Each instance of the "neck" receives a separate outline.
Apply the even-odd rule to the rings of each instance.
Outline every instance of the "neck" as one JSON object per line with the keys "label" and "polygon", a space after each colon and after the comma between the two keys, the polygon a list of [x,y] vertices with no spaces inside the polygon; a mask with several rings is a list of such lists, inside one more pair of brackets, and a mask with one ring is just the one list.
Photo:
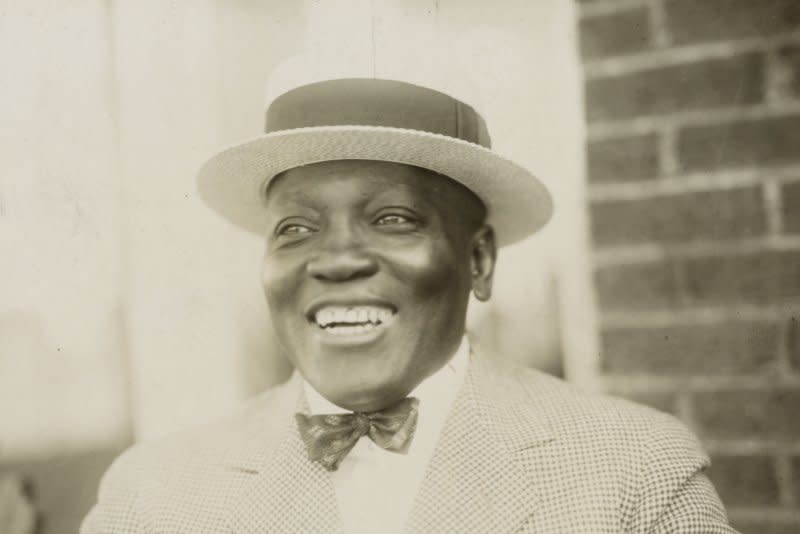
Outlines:
{"label": "neck", "polygon": [[465,336],[456,351],[446,363],[419,382],[394,394],[384,394],[377,398],[355,403],[341,403],[327,398],[317,391],[311,384],[304,380],[304,390],[312,412],[317,413],[366,412],[377,411],[388,407],[398,402],[407,396],[413,396],[421,398],[428,395],[436,396],[443,377],[455,375],[460,376],[465,371],[469,361],[469,344]]}

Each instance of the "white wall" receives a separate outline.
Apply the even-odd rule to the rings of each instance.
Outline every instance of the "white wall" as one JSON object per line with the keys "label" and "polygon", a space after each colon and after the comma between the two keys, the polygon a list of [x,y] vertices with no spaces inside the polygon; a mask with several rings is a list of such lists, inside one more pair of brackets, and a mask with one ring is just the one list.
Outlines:
{"label": "white wall", "polygon": [[127,439],[151,437],[226,412],[249,395],[284,376],[288,369],[273,347],[258,281],[261,241],[229,227],[202,206],[194,191],[194,171],[215,148],[261,132],[268,75],[283,61],[302,52],[324,69],[367,64],[382,76],[403,78],[452,92],[485,112],[497,150],[537,170],[553,187],[558,213],[549,230],[502,252],[494,301],[471,310],[470,324],[479,344],[544,368],[557,368],[563,350],[570,376],[591,386],[594,345],[582,201],[582,116],[571,2],[507,0],[502,6],[475,0],[308,0],[304,2],[240,0],[7,1],[0,13],[0,56],[2,71],[0,121],[0,422],[0,454],[11,455]]}
{"label": "white wall", "polygon": [[108,15],[103,1],[5,2],[0,10],[0,179],[0,456],[40,453],[123,439],[128,435],[129,409],[127,382],[127,355],[123,325],[121,241],[121,197],[111,90]]}
{"label": "white wall", "polygon": [[[224,413],[242,399],[246,378],[242,369],[253,349],[268,345],[263,332],[266,325],[259,285],[260,241],[233,230],[206,210],[195,194],[194,174],[204,159],[223,143],[258,133],[263,125],[263,88],[269,67],[292,49],[292,29],[299,25],[293,12],[274,3],[194,1],[168,4],[154,1],[116,2],[112,13],[115,88],[120,134],[121,169],[127,224],[124,230],[128,271],[126,286],[133,392],[136,405],[135,429],[137,436],[146,437]],[[273,363],[259,371],[260,379],[271,380]]]}

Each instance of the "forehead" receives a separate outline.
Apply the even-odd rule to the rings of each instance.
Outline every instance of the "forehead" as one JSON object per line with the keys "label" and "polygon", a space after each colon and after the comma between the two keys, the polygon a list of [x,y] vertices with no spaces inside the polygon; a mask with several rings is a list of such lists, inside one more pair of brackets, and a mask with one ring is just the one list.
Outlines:
{"label": "forehead", "polygon": [[316,197],[328,198],[332,196],[339,197],[351,193],[360,198],[366,198],[386,193],[394,193],[422,199],[432,199],[431,195],[440,194],[450,195],[458,193],[457,188],[465,189],[448,178],[422,168],[396,163],[360,160],[343,160],[323,162],[291,169],[274,178],[267,190],[267,200],[291,200],[295,201],[312,200]]}

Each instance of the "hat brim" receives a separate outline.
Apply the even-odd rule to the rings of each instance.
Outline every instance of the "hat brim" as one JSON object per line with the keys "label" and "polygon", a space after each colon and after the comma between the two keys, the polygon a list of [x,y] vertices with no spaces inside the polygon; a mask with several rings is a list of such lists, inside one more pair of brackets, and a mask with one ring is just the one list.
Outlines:
{"label": "hat brim", "polygon": [[291,168],[327,161],[353,159],[375,160],[412,165],[428,169],[456,180],[475,193],[486,204],[489,224],[494,228],[499,246],[512,244],[539,230],[550,219],[553,209],[552,198],[546,186],[531,173],[522,167],[482,146],[450,137],[416,130],[371,126],[324,126],[280,131],[263,135],[223,150],[212,157],[203,165],[198,174],[198,188],[201,197],[211,208],[236,225],[261,236],[266,230],[265,188],[275,176]]}

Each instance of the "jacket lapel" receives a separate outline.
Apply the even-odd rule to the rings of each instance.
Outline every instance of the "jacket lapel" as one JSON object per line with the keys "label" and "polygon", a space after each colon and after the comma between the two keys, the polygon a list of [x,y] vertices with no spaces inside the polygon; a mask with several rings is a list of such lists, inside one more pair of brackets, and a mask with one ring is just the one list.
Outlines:
{"label": "jacket lapel", "polygon": [[295,412],[305,409],[305,401],[299,377],[296,373],[285,387],[286,391],[276,405],[264,409],[279,415],[271,426],[270,436],[265,432],[256,432],[250,440],[251,445],[242,455],[230,462],[230,468],[250,475],[232,509],[233,531],[238,534],[273,532],[336,533],[342,530],[334,489],[328,472],[319,465],[308,460],[303,442],[299,435],[293,416]]}
{"label": "jacket lapel", "polygon": [[407,524],[407,532],[485,532],[500,533],[514,531],[536,509],[537,495],[534,474],[529,472],[530,458],[535,448],[552,440],[547,422],[537,416],[523,385],[514,374],[502,370],[472,354],[471,365],[463,387],[455,402],[430,463]]}

